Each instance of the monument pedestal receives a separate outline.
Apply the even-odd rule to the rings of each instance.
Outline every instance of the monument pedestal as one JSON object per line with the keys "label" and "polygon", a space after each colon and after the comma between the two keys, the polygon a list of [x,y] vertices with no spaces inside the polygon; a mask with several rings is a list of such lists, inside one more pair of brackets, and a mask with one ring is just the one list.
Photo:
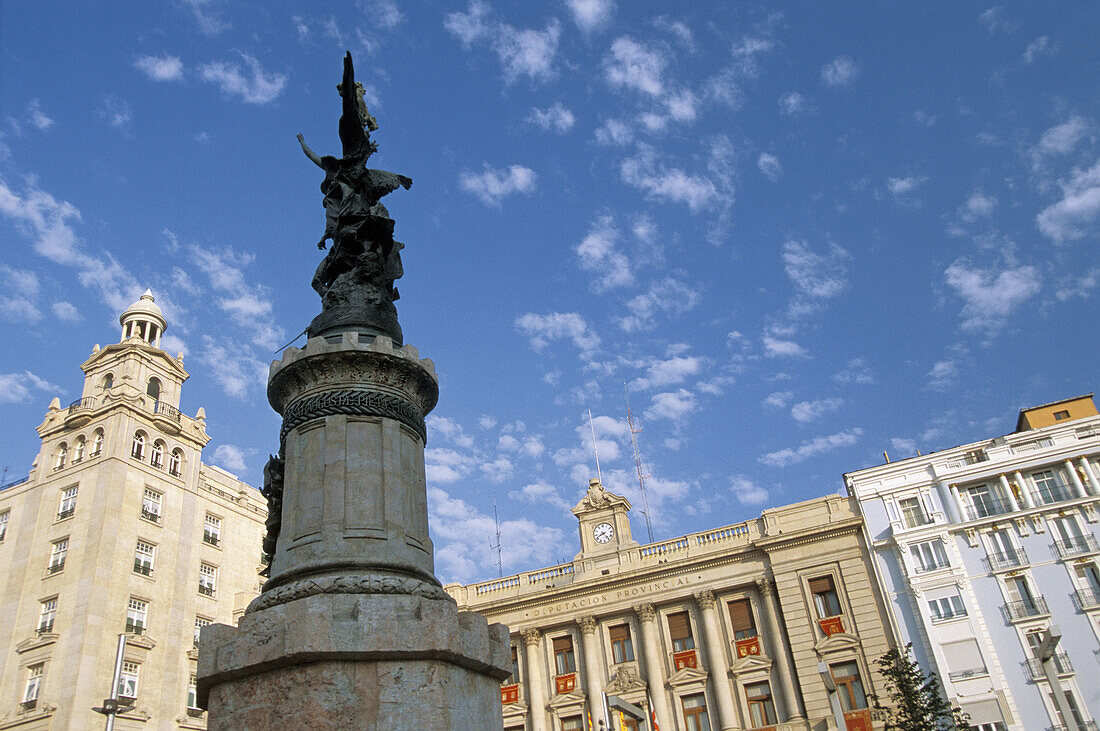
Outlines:
{"label": "monument pedestal", "polygon": [[309,339],[304,349],[286,349],[283,360],[271,365],[268,400],[283,417],[279,457],[265,491],[278,493],[272,504],[281,507],[269,580],[242,617],[239,628],[215,624],[202,629],[198,670],[198,702],[209,711],[208,729],[499,729],[502,724],[499,683],[510,671],[509,635],[504,625],[489,626],[481,615],[459,612],[436,578],[428,527],[424,471],[425,417],[434,407],[438,393],[433,364],[410,346],[394,347],[390,339],[348,332],[336,337]]}

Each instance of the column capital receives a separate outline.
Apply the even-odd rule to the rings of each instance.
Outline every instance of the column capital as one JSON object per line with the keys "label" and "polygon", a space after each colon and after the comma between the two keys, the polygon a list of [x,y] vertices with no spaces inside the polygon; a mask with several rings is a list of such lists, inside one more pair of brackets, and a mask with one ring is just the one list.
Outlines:
{"label": "column capital", "polygon": [[701,608],[706,609],[713,609],[716,605],[717,600],[713,590],[707,589],[694,594],[694,598]]}
{"label": "column capital", "polygon": [[538,628],[530,627],[520,630],[520,634],[526,646],[536,646],[540,643],[542,635],[541,631]]}
{"label": "column capital", "polygon": [[651,603],[644,603],[635,606],[634,609],[635,612],[642,622],[652,622],[656,620],[656,611],[654,607]]}
{"label": "column capital", "polygon": [[594,633],[597,629],[598,624],[596,618],[591,615],[585,615],[577,618],[577,622],[583,634],[589,634]]}
{"label": "column capital", "polygon": [[774,582],[770,579],[765,577],[757,580],[755,583],[758,590],[763,596],[768,597],[774,596],[775,590]]}

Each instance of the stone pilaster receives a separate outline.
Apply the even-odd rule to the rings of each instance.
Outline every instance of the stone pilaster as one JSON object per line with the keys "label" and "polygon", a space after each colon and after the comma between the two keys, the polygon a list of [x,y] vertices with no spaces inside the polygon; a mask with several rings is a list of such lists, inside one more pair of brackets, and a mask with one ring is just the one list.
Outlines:
{"label": "stone pilaster", "polygon": [[789,655],[789,643],[783,635],[779,620],[780,610],[776,595],[774,584],[768,579],[756,581],[758,590],[764,599],[767,622],[782,699],[786,710],[787,720],[805,719],[805,710],[801,707],[799,696],[795,688],[795,679],[792,670],[792,661]]}
{"label": "stone pilaster", "polygon": [[740,728],[737,713],[732,696],[729,674],[729,667],[721,630],[721,621],[718,614],[716,597],[712,590],[707,589],[693,595],[701,611],[705,636],[707,659],[706,666],[713,680],[718,707],[718,726],[723,731],[732,731]]}
{"label": "stone pilaster", "polygon": [[581,630],[582,648],[585,672],[585,684],[590,707],[594,718],[602,717],[602,701],[603,673],[600,659],[598,630],[599,626],[595,617],[586,615],[578,618],[578,624]]}
{"label": "stone pilaster", "polygon": [[644,656],[647,668],[647,678],[650,691],[650,699],[654,706],[653,710],[657,716],[659,725],[663,728],[675,728],[674,720],[670,714],[666,689],[666,661],[660,639],[660,634],[656,620],[656,611],[652,604],[647,603],[633,607],[641,623]]}
{"label": "stone pilaster", "polygon": [[388,338],[345,333],[340,338],[311,338],[302,350],[291,348],[271,367],[267,398],[284,419],[279,441],[282,464],[281,512],[271,529],[277,535],[270,577],[236,628],[216,624],[203,630],[198,671],[199,703],[208,704],[210,730],[246,728],[487,728],[501,725],[499,683],[510,671],[508,630],[472,613],[461,613],[435,577],[427,515],[423,452],[426,439],[424,418],[435,405],[438,393],[433,364],[410,346],[395,347]]}
{"label": "stone pilaster", "polygon": [[542,644],[542,632],[535,627],[527,627],[520,632],[526,648],[527,672],[527,689],[532,722],[532,731],[546,731],[546,708],[548,700],[547,695],[548,684]]}

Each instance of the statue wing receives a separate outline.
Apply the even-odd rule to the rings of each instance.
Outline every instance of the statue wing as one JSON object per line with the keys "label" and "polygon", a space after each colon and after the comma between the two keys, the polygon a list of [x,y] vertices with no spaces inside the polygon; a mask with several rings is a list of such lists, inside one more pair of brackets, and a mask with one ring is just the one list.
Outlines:
{"label": "statue wing", "polygon": [[412,180],[405,176],[386,171],[371,169],[366,169],[366,176],[367,184],[374,198],[380,198],[395,190],[400,187],[408,190],[412,184]]}

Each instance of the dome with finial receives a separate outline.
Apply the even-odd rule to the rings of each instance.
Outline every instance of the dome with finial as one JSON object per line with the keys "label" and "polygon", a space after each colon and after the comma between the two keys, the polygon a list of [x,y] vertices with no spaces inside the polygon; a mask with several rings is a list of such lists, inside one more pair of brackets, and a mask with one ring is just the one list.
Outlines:
{"label": "dome with finial", "polygon": [[150,289],[147,289],[138,300],[129,306],[122,314],[119,319],[122,329],[122,342],[126,341],[133,337],[137,337],[155,347],[159,347],[161,336],[165,330],[167,324],[160,307],[155,304],[155,299]]}

